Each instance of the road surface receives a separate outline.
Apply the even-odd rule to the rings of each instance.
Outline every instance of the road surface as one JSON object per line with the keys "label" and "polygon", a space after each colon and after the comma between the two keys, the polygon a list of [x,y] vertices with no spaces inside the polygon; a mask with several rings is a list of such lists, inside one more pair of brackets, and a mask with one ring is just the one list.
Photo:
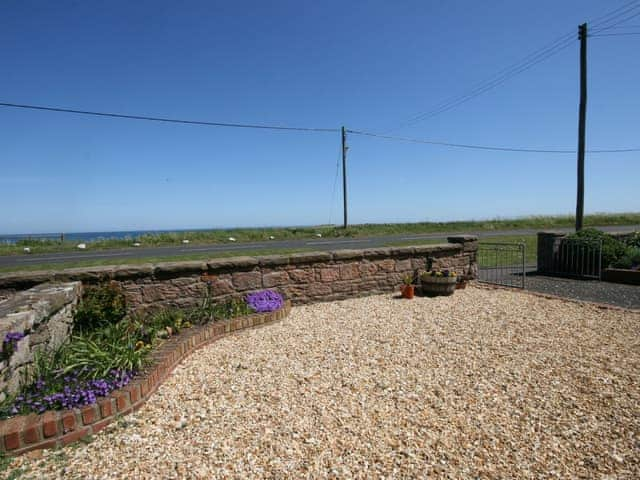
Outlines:
{"label": "road surface", "polygon": [[[413,240],[446,239],[448,235],[471,234],[481,237],[510,236],[520,236],[536,234],[539,230],[535,229],[520,229],[516,230],[415,234],[404,234],[372,237],[354,238],[326,238],[283,240],[273,240],[245,243],[234,243],[201,245],[203,244],[150,247],[136,247],[91,251],[89,242],[87,250],[33,255],[32,254],[0,256],[0,268],[25,266],[40,264],[70,263],[79,261],[112,259],[119,260],[177,256],[200,253],[204,254],[211,253],[236,252],[241,255],[243,251],[290,249],[334,250],[349,248],[366,248],[379,247],[398,242],[407,242]],[[612,232],[624,232],[640,230],[640,225],[626,226],[596,227],[601,230]],[[552,230],[563,232],[572,232],[573,228],[560,228]]]}

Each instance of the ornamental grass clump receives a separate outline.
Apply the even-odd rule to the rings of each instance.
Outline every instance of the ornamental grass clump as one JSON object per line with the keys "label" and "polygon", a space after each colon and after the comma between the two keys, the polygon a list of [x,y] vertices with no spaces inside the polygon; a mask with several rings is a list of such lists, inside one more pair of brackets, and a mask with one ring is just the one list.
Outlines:
{"label": "ornamental grass clump", "polygon": [[259,313],[270,312],[278,310],[284,305],[284,300],[281,294],[272,290],[265,290],[249,294],[245,298],[247,305],[254,311]]}

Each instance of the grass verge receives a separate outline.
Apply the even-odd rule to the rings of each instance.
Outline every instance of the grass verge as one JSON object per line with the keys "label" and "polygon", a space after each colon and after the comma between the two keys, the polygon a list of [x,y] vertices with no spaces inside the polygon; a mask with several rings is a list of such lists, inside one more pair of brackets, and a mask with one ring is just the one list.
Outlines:
{"label": "grass verge", "polygon": [[[574,226],[574,216],[536,216],[517,218],[473,221],[370,224],[353,225],[345,229],[335,226],[259,228],[249,228],[148,234],[124,239],[102,239],[86,243],[91,250],[101,250],[132,247],[133,242],[138,242],[144,247],[159,246],[180,245],[185,238],[192,244],[219,244],[230,243],[229,238],[234,237],[238,243],[247,242],[266,241],[273,237],[278,240],[314,238],[319,232],[324,238],[359,237],[369,237],[400,234],[447,233],[466,232],[486,232],[516,229],[537,229],[569,228]],[[21,240],[14,244],[0,244],[0,255],[13,255],[22,254],[24,247],[30,247],[32,254],[60,252],[76,250],[77,242],[48,239]],[[620,213],[618,214],[595,214],[586,216],[584,222],[585,226],[594,226],[631,225],[640,224],[640,213]]]}
{"label": "grass verge", "polygon": [[68,268],[72,268],[96,266],[127,265],[150,264],[171,261],[205,260],[216,258],[223,258],[239,256],[255,256],[275,254],[296,253],[315,250],[308,248],[300,248],[287,250],[275,249],[247,250],[228,252],[217,252],[185,254],[168,256],[114,259],[115,258],[49,263],[37,263],[26,265],[20,265],[4,267],[0,267],[0,273],[23,271],[60,270]]}

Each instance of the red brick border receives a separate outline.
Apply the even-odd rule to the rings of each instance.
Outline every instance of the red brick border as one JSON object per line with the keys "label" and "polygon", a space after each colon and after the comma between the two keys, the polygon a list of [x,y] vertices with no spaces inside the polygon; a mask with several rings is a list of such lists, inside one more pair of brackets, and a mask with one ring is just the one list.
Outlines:
{"label": "red brick border", "polygon": [[282,309],[274,312],[253,314],[226,321],[221,321],[191,328],[159,345],[150,355],[151,361],[150,366],[123,388],[112,392],[109,396],[101,399],[95,404],[72,410],[58,411],[48,411],[40,415],[33,414],[17,416],[4,420],[0,420],[0,452],[16,456],[32,450],[64,446],[100,431],[119,416],[128,414],[139,409],[180,362],[194,351],[215,341],[235,331],[259,326],[281,320],[289,314],[292,305],[288,300]]}

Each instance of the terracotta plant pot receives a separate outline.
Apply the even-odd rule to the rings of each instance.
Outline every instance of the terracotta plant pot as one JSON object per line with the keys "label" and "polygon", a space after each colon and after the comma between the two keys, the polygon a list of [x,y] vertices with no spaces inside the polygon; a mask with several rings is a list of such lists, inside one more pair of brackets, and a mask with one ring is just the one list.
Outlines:
{"label": "terracotta plant pot", "polygon": [[456,285],[456,289],[465,289],[467,285],[467,281],[465,280],[461,280],[463,281],[459,281]]}
{"label": "terracotta plant pot", "polygon": [[413,299],[414,298],[415,290],[414,285],[408,285],[404,284],[401,288],[402,297],[405,298],[409,299]]}

